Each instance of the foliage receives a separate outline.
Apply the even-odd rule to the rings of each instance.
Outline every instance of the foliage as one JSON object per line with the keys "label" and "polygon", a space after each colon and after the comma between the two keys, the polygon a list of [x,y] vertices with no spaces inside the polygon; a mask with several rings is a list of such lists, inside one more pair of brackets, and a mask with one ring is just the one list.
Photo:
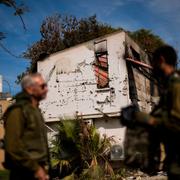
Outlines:
{"label": "foliage", "polygon": [[37,61],[42,59],[49,55],[65,48],[64,47],[62,40],[62,30],[60,22],[60,16],[58,15],[54,15],[56,16],[46,18],[46,19],[42,24],[40,30],[41,35],[41,39],[28,48],[27,52],[26,52],[23,54],[24,58],[31,59],[31,64],[29,69],[27,70],[31,72],[36,72],[37,70]]}
{"label": "foliage", "polygon": [[67,17],[67,16],[63,19],[62,20],[62,26],[64,39],[63,43],[64,41],[65,48],[67,48],[83,42],[85,42],[109,33],[116,31],[118,29],[113,28],[110,26],[109,25],[98,22],[96,18],[96,15],[94,15],[87,18],[83,18],[79,20],[75,19],[77,18],[73,16]]}
{"label": "foliage", "polygon": [[52,166],[57,169],[59,169],[59,176],[62,177],[74,173],[82,179],[84,178],[93,179],[99,179],[99,175],[101,178],[103,173],[113,175],[114,173],[112,168],[108,161],[108,150],[110,149],[111,143],[113,140],[112,136],[109,138],[105,136],[101,137],[93,125],[89,125],[83,122],[83,120],[65,120],[59,122],[58,129],[58,133],[56,137],[52,142],[51,154],[52,156]]}
{"label": "foliage", "polygon": [[53,16],[47,17],[43,22],[40,28],[41,39],[28,48],[26,52],[24,53],[24,57],[31,60],[32,62],[29,71],[32,72],[36,71],[36,65],[37,61],[41,60],[47,56],[58,51],[65,49],[80,43],[84,42],[115,31],[117,29],[115,29],[108,25],[98,22],[95,15],[87,18],[83,18],[79,20],[74,16],[62,16],[58,14],[56,14]]}
{"label": "foliage", "polygon": [[84,169],[79,179],[82,180],[86,179],[87,180],[92,180],[96,179],[101,180],[103,179],[104,174],[101,167],[98,165],[94,165],[94,166],[87,168],[89,169]]}
{"label": "foliage", "polygon": [[[121,28],[114,28],[109,25],[102,23],[98,21],[95,15],[85,18],[78,19],[74,16],[65,16],[58,14],[54,15],[46,18],[43,22],[40,28],[40,32],[41,36],[40,40],[31,45],[23,55],[24,58],[31,60],[31,64],[27,71],[28,72],[37,72],[37,61],[43,60],[43,59],[51,54],[62,50],[86,41],[114,32],[118,30],[124,30]],[[126,32],[142,47],[140,48],[144,49],[150,56],[154,50],[158,47],[165,43],[163,41],[159,36],[153,34],[150,30],[141,29],[134,32]],[[17,83],[18,81],[19,83],[23,74],[18,77]]]}
{"label": "foliage", "polygon": [[138,30],[134,32],[129,32],[129,34],[139,45],[149,56],[152,56],[152,54],[154,51],[156,49],[161,46],[165,44],[163,40],[158,36],[154,34],[153,34],[151,30],[143,29],[139,29],[141,30]]}
{"label": "foliage", "polygon": [[68,120],[64,121],[60,121],[57,128],[58,129],[58,133],[52,142],[51,154],[52,156],[52,167],[58,169],[59,169],[57,174],[60,176],[64,176],[71,173],[76,170],[77,164],[78,163],[75,163],[80,161],[80,154],[78,146],[78,142],[79,136],[78,134],[80,130],[79,131],[79,126],[78,121],[75,121]]}

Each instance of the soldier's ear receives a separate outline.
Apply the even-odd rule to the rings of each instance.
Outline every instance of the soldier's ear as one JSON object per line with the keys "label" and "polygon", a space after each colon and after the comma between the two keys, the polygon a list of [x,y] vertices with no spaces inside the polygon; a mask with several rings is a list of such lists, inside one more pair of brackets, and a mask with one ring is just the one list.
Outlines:
{"label": "soldier's ear", "polygon": [[33,91],[32,87],[28,87],[25,89],[26,91],[29,95],[33,95]]}

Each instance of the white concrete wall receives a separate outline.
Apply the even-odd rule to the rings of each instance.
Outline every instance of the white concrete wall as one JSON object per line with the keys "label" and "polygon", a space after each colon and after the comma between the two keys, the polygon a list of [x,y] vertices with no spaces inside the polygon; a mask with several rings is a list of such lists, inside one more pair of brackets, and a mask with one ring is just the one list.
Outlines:
{"label": "white concrete wall", "polygon": [[[128,77],[125,62],[123,58],[124,54],[124,49],[125,33],[123,32],[121,33],[117,33],[107,37],[103,38],[96,39],[95,41],[91,41],[60,52],[53,55],[43,61],[38,63],[38,71],[47,79],[48,83],[49,91],[47,97],[47,99],[42,102],[40,106],[44,114],[46,121],[53,121],[65,117],[73,117],[77,113],[84,116],[84,118],[98,117],[103,116],[101,112],[116,116],[118,115],[122,106],[126,106],[130,102],[129,98],[128,85]],[[97,87],[93,65],[92,65],[95,60],[94,43],[105,39],[107,40],[108,61],[109,65],[109,77],[110,81],[109,86],[105,91],[103,90],[97,89]],[[110,90],[114,88],[114,93]]]}
{"label": "white concrete wall", "polygon": [[[38,62],[38,70],[44,77],[47,81],[49,90],[47,97],[40,105],[46,121],[49,125],[50,122],[59,120],[61,118],[72,118],[76,115],[82,115],[84,119],[93,119],[94,123],[101,134],[106,134],[109,136],[114,136],[115,142],[123,145],[125,133],[125,128],[121,126],[121,125],[117,116],[119,116],[121,107],[127,106],[130,102],[129,95],[129,90],[128,77],[125,59],[124,60],[125,50],[125,41],[132,44],[138,52],[140,51],[139,47],[126,36],[124,32],[120,33],[116,33],[79,45],[54,54],[44,60],[45,61]],[[95,60],[94,43],[103,40],[107,40],[108,61],[109,67],[109,88],[102,89],[98,89],[97,86],[93,64]],[[147,90],[150,83],[144,77],[134,70],[136,77],[138,89],[139,105],[145,107],[145,110],[149,110],[150,107],[148,103],[150,98]],[[112,117],[117,117],[117,118],[106,121],[98,118],[102,116],[102,112],[107,114]]]}
{"label": "white concrete wall", "polygon": [[135,83],[137,88],[138,102],[139,106],[141,110],[142,111],[146,112],[150,112],[152,107],[150,106],[152,105],[151,102],[150,87],[150,83],[149,79],[148,79],[144,76],[141,74],[134,68],[133,71],[135,79]]}
{"label": "white concrete wall", "polygon": [[116,141],[112,143],[117,144],[115,143],[119,144],[123,144],[124,142],[125,137],[125,133],[124,133],[126,129],[126,128],[121,125],[119,119],[117,118],[113,118],[108,120],[98,119],[94,122],[95,125],[98,129],[101,135],[105,134],[109,137],[114,137],[112,138]]}

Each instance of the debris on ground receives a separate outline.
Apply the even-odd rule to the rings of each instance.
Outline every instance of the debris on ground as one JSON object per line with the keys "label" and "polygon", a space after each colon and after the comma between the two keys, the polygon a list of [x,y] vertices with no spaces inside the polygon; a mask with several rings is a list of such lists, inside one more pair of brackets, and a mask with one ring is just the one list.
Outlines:
{"label": "debris on ground", "polygon": [[124,175],[126,176],[121,179],[124,180],[167,180],[167,176],[166,173],[162,172],[157,173],[157,175],[151,176],[148,175],[148,174],[141,172],[143,171],[135,170],[137,171],[133,171],[125,172],[128,174]]}

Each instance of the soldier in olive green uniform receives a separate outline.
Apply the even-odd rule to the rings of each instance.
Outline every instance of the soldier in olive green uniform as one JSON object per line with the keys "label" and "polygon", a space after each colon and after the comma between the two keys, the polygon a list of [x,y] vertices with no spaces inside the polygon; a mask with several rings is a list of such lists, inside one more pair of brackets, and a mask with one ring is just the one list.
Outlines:
{"label": "soldier in olive green uniform", "polygon": [[128,107],[123,109],[122,112],[124,124],[128,125],[130,123],[136,123],[138,122],[142,124],[147,124],[155,128],[158,135],[165,146],[166,156],[166,161],[165,163],[167,167],[166,168],[168,175],[169,180],[180,180],[180,73],[175,70],[177,62],[177,56],[175,51],[172,47],[168,46],[163,46],[158,49],[154,52],[153,61],[153,66],[155,77],[161,82],[162,86],[162,90],[159,104],[150,115],[142,112],[138,112],[138,109],[133,106]]}
{"label": "soldier in olive green uniform", "polygon": [[15,97],[15,103],[9,107],[4,116],[5,134],[5,167],[10,170],[10,180],[31,180],[35,179],[42,180],[48,180],[49,178],[47,171],[48,164],[49,160],[47,138],[47,136],[43,118],[39,108],[38,107],[39,101],[45,98],[47,93],[47,86],[44,80],[40,74],[36,73],[37,74],[33,74],[25,76],[22,81],[22,89],[24,90]]}

